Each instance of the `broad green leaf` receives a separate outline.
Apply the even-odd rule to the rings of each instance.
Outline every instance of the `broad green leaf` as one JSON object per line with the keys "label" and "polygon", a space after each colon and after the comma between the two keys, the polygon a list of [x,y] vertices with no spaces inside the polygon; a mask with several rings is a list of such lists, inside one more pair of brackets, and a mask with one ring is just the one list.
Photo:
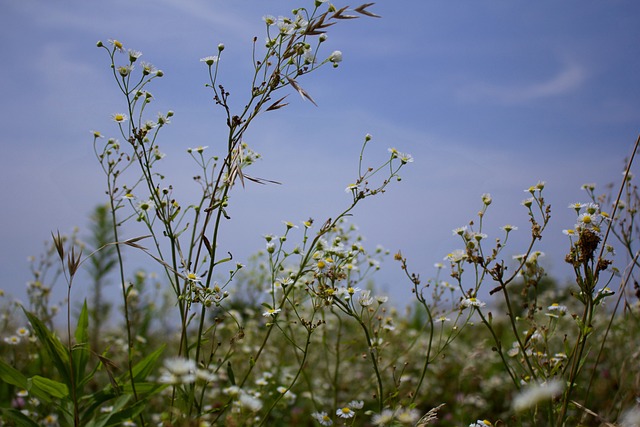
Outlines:
{"label": "broad green leaf", "polygon": [[69,388],[72,384],[69,367],[69,354],[67,348],[64,347],[60,341],[44,324],[40,319],[23,308],[23,310],[33,328],[34,332],[42,344],[57,370]]}
{"label": "broad green leaf", "polygon": [[20,372],[11,366],[7,364],[4,360],[0,359],[0,379],[6,383],[11,384],[22,389],[27,389],[28,385],[28,381],[26,377]]}
{"label": "broad green leaf", "polygon": [[64,384],[47,378],[36,375],[29,379],[30,386],[29,389],[31,391],[35,394],[40,395],[42,391],[52,397],[62,399],[68,396],[69,392],[67,386]]}

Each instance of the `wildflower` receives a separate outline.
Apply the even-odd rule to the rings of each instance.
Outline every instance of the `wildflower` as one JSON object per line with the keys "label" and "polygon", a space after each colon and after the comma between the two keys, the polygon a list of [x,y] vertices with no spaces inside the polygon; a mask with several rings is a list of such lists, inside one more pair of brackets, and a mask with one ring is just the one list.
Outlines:
{"label": "wildflower", "polygon": [[407,424],[414,425],[419,418],[419,414],[416,409],[402,408],[398,408],[396,411],[396,417],[399,422],[403,424]]}
{"label": "wildflower", "polygon": [[513,342],[512,346],[507,352],[508,356],[513,357],[517,356],[519,354],[520,348],[518,342]]}
{"label": "wildflower", "polygon": [[472,232],[469,237],[470,239],[472,238],[476,240],[477,241],[482,241],[480,240],[485,239],[489,236],[488,235],[484,233]]}
{"label": "wildflower", "polygon": [[598,204],[593,203],[589,203],[585,205],[584,204],[585,211],[590,214],[596,214],[600,209]]}
{"label": "wildflower", "polygon": [[358,184],[350,184],[345,188],[345,192],[350,192],[359,190],[358,189]]}
{"label": "wildflower", "polygon": [[240,394],[241,390],[237,385],[232,385],[234,386],[227,387],[222,390],[223,393],[231,397],[236,397]]}
{"label": "wildflower", "polygon": [[201,277],[199,277],[196,273],[188,271],[186,275],[186,279],[190,282],[194,283],[198,283],[201,282]]}
{"label": "wildflower", "polygon": [[446,255],[445,259],[444,257],[445,262],[446,260],[450,261],[454,263],[458,263],[467,258],[466,252],[465,251],[460,249],[457,249]]}
{"label": "wildflower", "polygon": [[462,226],[464,227],[459,227],[451,231],[455,235],[460,235],[460,236],[464,235],[467,229],[467,226]]}
{"label": "wildflower", "polygon": [[168,124],[170,123],[169,116],[170,118],[173,114],[172,110],[171,112],[170,110],[166,115],[166,116],[161,113],[158,113],[158,117],[157,121],[158,125],[163,125]]}
{"label": "wildflower", "polygon": [[281,310],[282,309],[277,309],[271,308],[264,312],[263,311],[263,316],[266,317],[275,317]]}
{"label": "wildflower", "polygon": [[399,153],[399,157],[402,164],[412,163],[414,161],[412,155],[411,155],[407,153]]}
{"label": "wildflower", "polygon": [[279,17],[277,22],[276,24],[278,27],[279,31],[281,35],[288,35],[293,33],[294,29],[295,29],[293,24],[289,18],[287,18]]}
{"label": "wildflower", "polygon": [[632,408],[624,412],[620,426],[623,427],[632,427],[640,425],[640,407]]}
{"label": "wildflower", "polygon": [[123,50],[123,45],[120,41],[113,39],[109,39],[108,42],[112,44],[116,50],[120,51],[121,53]]}
{"label": "wildflower", "polygon": [[263,405],[261,400],[256,397],[246,393],[241,393],[240,395],[239,402],[240,406],[253,412],[257,412],[261,409]]}
{"label": "wildflower", "polygon": [[142,67],[142,71],[143,75],[149,75],[153,73],[157,73],[158,70],[152,64],[145,62],[143,62],[139,65]]}
{"label": "wildflower", "polygon": [[208,56],[203,58],[202,59],[201,57],[200,62],[205,62],[208,66],[212,66],[214,63],[218,62],[219,58],[218,56]]}
{"label": "wildflower", "polygon": [[191,148],[187,148],[187,153],[191,154],[192,152],[196,152],[200,154],[203,153],[204,150],[208,148],[208,146],[197,146],[199,147]]}
{"label": "wildflower", "polygon": [[372,421],[373,425],[378,426],[386,426],[391,424],[395,420],[394,413],[391,409],[384,409],[380,414],[376,414],[372,417]]}
{"label": "wildflower", "polygon": [[461,301],[461,305],[466,308],[467,307],[483,307],[487,304],[483,302],[474,297],[470,297],[472,298],[466,298]]}
{"label": "wildflower", "polygon": [[270,15],[266,15],[262,18],[263,20],[267,26],[271,26],[275,24],[276,23],[276,19],[274,16]]}
{"label": "wildflower", "polygon": [[136,62],[136,60],[142,56],[142,52],[134,50],[128,49],[129,59],[131,63]]}
{"label": "wildflower", "polygon": [[133,69],[133,66],[131,65],[124,65],[126,66],[121,66],[117,68],[119,74],[123,77],[130,75]]}
{"label": "wildflower", "polygon": [[5,343],[9,344],[10,345],[16,345],[20,343],[21,341],[20,337],[19,337],[15,335],[11,335],[13,336],[5,337],[4,339]]}
{"label": "wildflower", "polygon": [[534,252],[530,254],[526,261],[529,264],[537,263],[539,257],[542,257],[546,255],[543,252],[539,251],[534,251]]}
{"label": "wildflower", "polygon": [[566,229],[562,231],[563,233],[564,234],[568,236],[575,236],[577,234],[575,230],[573,229]]}
{"label": "wildflower", "polygon": [[137,424],[133,421],[130,419],[125,421],[120,425],[127,427],[135,427]]}
{"label": "wildflower", "polygon": [[112,119],[118,123],[122,123],[126,121],[127,121],[127,117],[125,114],[121,113],[116,113],[112,115]]}
{"label": "wildflower", "polygon": [[329,61],[335,64],[342,62],[342,52],[337,50],[333,52],[332,53],[329,57]]}
{"label": "wildflower", "polygon": [[358,301],[361,306],[365,307],[369,306],[373,303],[374,299],[370,297],[370,290],[365,290],[360,294],[359,301]]}
{"label": "wildflower", "polygon": [[443,316],[438,317],[436,320],[438,322],[444,323],[445,322],[449,322],[450,320],[449,318],[443,315]]}
{"label": "wildflower", "polygon": [[92,135],[93,133],[94,138],[104,138],[104,136],[98,131],[91,131]]}
{"label": "wildflower", "polygon": [[219,43],[218,46],[218,51],[221,52],[225,49],[225,45],[223,43]]}
{"label": "wildflower", "polygon": [[515,231],[518,230],[518,227],[508,224],[502,227],[501,228],[501,229],[508,233],[511,231]]}
{"label": "wildflower", "polygon": [[587,212],[585,212],[579,216],[577,220],[579,224],[585,227],[585,228],[589,228],[596,224],[599,218],[597,215],[591,214]]}
{"label": "wildflower", "polygon": [[524,206],[528,208],[532,206],[534,199],[535,198],[529,198],[524,200],[520,203]]}
{"label": "wildflower", "polygon": [[364,405],[364,402],[362,401],[353,400],[346,405],[352,409],[362,409]]}
{"label": "wildflower", "polygon": [[196,379],[196,363],[192,360],[180,357],[176,357],[174,358],[166,359],[164,362],[164,372],[158,381],[166,384],[185,384],[194,383]]}
{"label": "wildflower", "polygon": [[312,418],[313,416],[321,425],[326,426],[330,426],[334,423],[333,422],[326,412],[322,411],[323,412],[317,412],[312,414]]}
{"label": "wildflower", "polygon": [[58,416],[55,414],[49,414],[44,418],[42,422],[44,427],[55,427],[59,425],[58,422]]}
{"label": "wildflower", "polygon": [[580,212],[580,210],[586,206],[584,203],[577,202],[569,205],[568,208],[573,209],[578,213]]}
{"label": "wildflower", "polygon": [[291,222],[287,221],[283,221],[283,222],[288,230],[294,228],[299,228]]}
{"label": "wildflower", "polygon": [[380,304],[383,304],[387,302],[388,301],[388,297],[386,296],[377,296],[375,297],[376,301]]}
{"label": "wildflower", "polygon": [[523,411],[523,410],[534,407],[542,402],[553,398],[561,393],[563,388],[563,384],[557,380],[547,382],[538,384],[534,384],[528,387],[515,397],[512,403],[513,409],[517,412]]}
{"label": "wildflower", "polygon": [[355,416],[355,412],[350,408],[347,406],[340,408],[336,411],[336,415],[342,418],[347,418],[345,419],[351,418]]}
{"label": "wildflower", "polygon": [[23,337],[28,337],[30,334],[29,330],[25,327],[19,327],[16,332],[18,336]]}
{"label": "wildflower", "polygon": [[138,208],[143,211],[147,211],[152,209],[155,207],[155,203],[151,200],[145,200],[147,201],[142,201],[138,204]]}
{"label": "wildflower", "polygon": [[492,427],[493,425],[490,421],[486,420],[477,420],[477,421],[469,425],[469,427]]}
{"label": "wildflower", "polygon": [[486,193],[482,195],[482,201],[485,206],[487,206],[491,204],[492,202],[492,198],[490,194],[488,193]]}
{"label": "wildflower", "polygon": [[567,308],[565,305],[561,305],[557,303],[552,303],[548,308],[549,311],[556,311],[560,313],[562,315],[567,312]]}

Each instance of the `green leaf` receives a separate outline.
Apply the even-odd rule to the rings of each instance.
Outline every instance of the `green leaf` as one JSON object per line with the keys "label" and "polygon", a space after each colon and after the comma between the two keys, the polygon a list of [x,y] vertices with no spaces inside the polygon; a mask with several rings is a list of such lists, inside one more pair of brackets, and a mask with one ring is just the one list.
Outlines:
{"label": "green leaf", "polygon": [[82,310],[78,319],[78,323],[76,328],[75,335],[76,345],[74,345],[72,352],[72,357],[75,381],[78,391],[80,391],[81,386],[87,383],[90,378],[85,378],[85,374],[86,366],[88,362],[90,354],[89,347],[89,334],[88,327],[89,323],[88,308],[85,300]]}
{"label": "green leaf", "polygon": [[126,421],[134,418],[141,413],[148,403],[146,400],[139,400],[139,401],[130,406],[123,410],[115,413],[110,417],[108,422],[103,427],[120,426]]}
{"label": "green leaf", "polygon": [[[168,384],[162,384],[147,382],[136,382],[136,392],[139,395],[153,395],[158,393],[163,390],[169,386]],[[133,390],[130,383],[128,383],[123,385],[122,389],[123,393],[133,394]]]}
{"label": "green leaf", "polygon": [[66,398],[69,394],[68,388],[65,384],[40,376],[36,375],[29,379],[30,386],[29,391],[39,396],[40,396],[44,393],[49,396],[61,399]]}
{"label": "green leaf", "polygon": [[20,427],[39,427],[39,425],[21,412],[16,409],[0,408],[0,413],[2,416],[2,420],[8,421],[12,421],[15,426]]}
{"label": "green leaf", "polygon": [[[102,427],[106,426],[114,415],[119,412],[126,404],[132,396],[130,395],[125,395],[117,398],[108,406],[112,406],[111,411],[104,413],[100,413],[94,420],[86,421],[82,424],[86,427]],[[102,406],[106,406],[108,405],[100,405]]]}
{"label": "green leaf", "polygon": [[55,367],[65,382],[68,388],[70,388],[72,383],[69,367],[69,354],[67,348],[64,347],[60,341],[45,325],[40,319],[23,308],[23,310],[29,321],[36,335],[42,344],[45,350],[51,359]]}
{"label": "green leaf", "polygon": [[26,377],[20,372],[8,364],[2,359],[0,357],[0,379],[6,383],[11,384],[22,389],[26,390],[28,386],[28,381]]}
{"label": "green leaf", "polygon": [[158,359],[164,350],[165,346],[163,345],[140,361],[132,368],[133,377],[136,382],[145,380],[147,376],[151,373]]}

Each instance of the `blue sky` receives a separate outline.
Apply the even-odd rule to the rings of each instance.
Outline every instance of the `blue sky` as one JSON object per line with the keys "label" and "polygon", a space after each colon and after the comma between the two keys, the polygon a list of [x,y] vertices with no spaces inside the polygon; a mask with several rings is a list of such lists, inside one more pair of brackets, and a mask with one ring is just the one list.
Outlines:
{"label": "blue sky", "polygon": [[[341,49],[345,58],[338,69],[324,68],[300,82],[318,104],[318,108],[291,93],[289,107],[262,117],[245,139],[263,157],[252,174],[284,183],[280,186],[251,186],[234,194],[227,231],[228,247],[240,261],[264,246],[262,235],[281,232],[283,219],[296,222],[312,217],[321,223],[347,205],[350,197],[343,190],[356,176],[359,147],[366,132],[375,137],[370,151],[373,160],[384,157],[390,145],[413,155],[416,161],[402,173],[403,181],[379,198],[364,203],[353,218],[371,247],[380,244],[394,252],[400,248],[423,278],[433,274],[433,264],[460,245],[450,231],[469,222],[480,207],[480,194],[493,194],[486,233],[497,238],[499,226],[510,223],[521,227],[508,254],[521,253],[528,222],[520,201],[528,196],[522,190],[542,179],[547,182],[546,196],[552,206],[552,224],[540,245],[552,274],[564,279],[569,273],[562,260],[568,246],[561,230],[574,224],[568,203],[586,200],[579,187],[585,182],[607,183],[618,180],[640,127],[640,26],[640,4],[635,1],[381,1],[370,8],[384,18],[346,21],[330,29],[325,54]],[[155,0],[98,2],[30,0],[17,2],[1,0],[0,118],[2,221],[1,289],[18,297],[29,278],[27,256],[37,254],[52,231],[87,226],[87,216],[95,205],[104,201],[104,181],[92,151],[90,129],[112,137],[117,133],[109,115],[125,108],[111,77],[105,53],[94,44],[115,37],[166,73],[151,89],[155,97],[154,111],[175,110],[175,117],[160,142],[166,156],[168,180],[185,199],[195,195],[186,148],[201,145],[215,146],[223,142],[224,120],[205,88],[206,68],[198,59],[215,53],[218,43],[225,43],[220,79],[240,107],[249,85],[252,37],[264,38],[263,14],[288,15],[293,7],[313,5],[310,0],[282,1]],[[409,297],[409,286],[391,259],[377,278],[381,287],[401,299]]]}

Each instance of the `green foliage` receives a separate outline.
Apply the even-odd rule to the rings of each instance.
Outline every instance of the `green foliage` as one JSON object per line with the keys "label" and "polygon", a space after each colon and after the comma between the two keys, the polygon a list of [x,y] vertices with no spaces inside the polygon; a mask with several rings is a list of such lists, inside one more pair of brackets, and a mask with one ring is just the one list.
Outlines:
{"label": "green foliage", "polygon": [[[243,137],[257,117],[285,107],[283,91],[292,89],[309,102],[315,103],[300,81],[325,64],[337,68],[343,56],[339,51],[320,57],[328,28],[360,16],[377,17],[366,3],[351,10],[317,0],[312,8],[298,8],[287,18],[265,17],[267,41],[264,47],[253,45],[251,90],[241,109],[235,112],[217,75],[225,45],[218,45],[217,55],[203,58],[215,104],[220,107],[228,136],[211,156],[203,146],[187,149],[196,166],[195,182],[202,188],[195,200],[183,201],[157,169],[164,156],[160,149],[160,130],[171,123],[172,111],[149,120],[146,108],[155,99],[147,90],[164,73],[147,63],[137,63],[140,52],[125,49],[120,41],[100,42],[127,112],[112,115],[123,143],[94,131],[94,151],[106,178],[108,202],[93,212],[90,240],[92,252],[86,257],[76,237],[55,233],[34,274],[28,307],[22,309],[29,325],[6,337],[0,365],[0,414],[5,425],[117,426],[270,425],[360,425],[425,426],[437,421],[441,425],[596,425],[607,420],[633,423],[639,415],[623,413],[640,393],[635,344],[640,338],[637,301],[633,304],[627,284],[633,282],[638,261],[638,190],[627,172],[618,195],[596,195],[594,185],[584,187],[592,203],[575,204],[576,224],[569,230],[567,261],[575,271],[575,283],[564,288],[546,276],[537,246],[551,219],[551,209],[543,196],[543,181],[529,188],[530,197],[523,202],[531,238],[519,256],[504,258],[509,237],[516,227],[503,226],[502,237],[489,243],[485,222],[493,198],[484,193],[478,218],[453,231],[463,246],[447,255],[448,265],[438,264],[435,276],[423,281],[400,251],[394,256],[414,293],[415,301],[404,314],[377,293],[372,276],[389,253],[381,248],[370,250],[347,219],[364,200],[384,193],[413,158],[393,148],[380,164],[368,165],[369,135],[365,136],[352,183],[346,187],[352,199],[325,221],[305,220],[300,227],[286,221],[280,233],[264,235],[265,247],[245,266],[225,251],[221,237],[236,185],[272,184],[247,173],[258,157]],[[66,335],[55,331],[47,292],[58,277],[67,282]],[[94,295],[82,304],[72,332],[71,302],[80,267],[87,267]],[[615,292],[610,288],[617,279],[609,233],[620,241],[631,261]],[[110,274],[120,286],[118,303],[122,317],[113,319],[102,291]],[[134,271],[125,260],[124,251],[139,251],[147,255],[150,264]],[[56,272],[54,279],[45,281],[47,268]],[[608,299],[617,293],[615,307],[608,306]],[[613,203],[611,214],[605,211],[605,203]],[[144,271],[161,270],[157,277]],[[624,297],[624,312],[617,312]]]}

